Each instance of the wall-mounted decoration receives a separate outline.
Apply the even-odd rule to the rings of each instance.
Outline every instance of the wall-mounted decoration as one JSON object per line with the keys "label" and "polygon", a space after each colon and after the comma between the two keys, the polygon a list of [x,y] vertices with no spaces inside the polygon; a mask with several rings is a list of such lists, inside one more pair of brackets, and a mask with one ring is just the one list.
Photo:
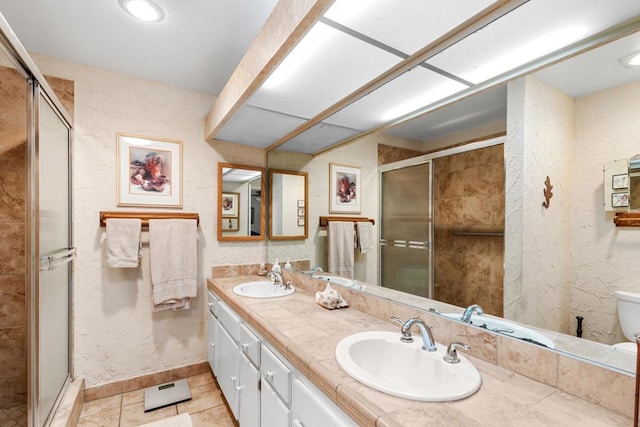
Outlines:
{"label": "wall-mounted decoration", "polygon": [[360,195],[361,191],[360,184],[360,168],[334,163],[329,163],[329,176],[330,200],[329,213],[360,213]]}
{"label": "wall-mounted decoration", "polygon": [[117,133],[117,206],[182,207],[182,141],[129,135],[122,133]]}
{"label": "wall-mounted decoration", "polygon": [[543,207],[547,208],[548,209],[550,204],[550,200],[553,196],[553,191],[552,193],[553,185],[551,185],[551,184],[549,176],[547,176],[545,182],[545,187],[543,190],[543,194],[545,198],[545,202],[542,202]]}
{"label": "wall-mounted decoration", "polygon": [[621,207],[628,207],[629,205],[629,193],[627,192],[623,192],[619,193],[613,193],[611,203],[612,207],[616,208]]}
{"label": "wall-mounted decoration", "polygon": [[297,212],[297,216],[300,217],[304,217],[305,215],[305,209],[303,208],[298,208]]}
{"label": "wall-mounted decoration", "polygon": [[221,205],[222,212],[222,217],[237,218],[239,211],[239,199],[240,193],[234,192],[222,192],[222,207]]}
{"label": "wall-mounted decoration", "polygon": [[629,184],[629,175],[627,174],[619,174],[617,175],[613,175],[612,178],[612,189],[616,190],[619,189],[624,189],[628,188]]}
{"label": "wall-mounted decoration", "polygon": [[297,207],[300,208],[304,208],[305,206],[305,200],[297,200]]}
{"label": "wall-mounted decoration", "polygon": [[232,218],[223,218],[222,221],[222,230],[225,231],[238,231],[239,229],[239,220],[236,216]]}
{"label": "wall-mounted decoration", "polygon": [[300,228],[301,227],[305,225],[305,218],[303,217],[299,218],[297,218],[297,224]]}

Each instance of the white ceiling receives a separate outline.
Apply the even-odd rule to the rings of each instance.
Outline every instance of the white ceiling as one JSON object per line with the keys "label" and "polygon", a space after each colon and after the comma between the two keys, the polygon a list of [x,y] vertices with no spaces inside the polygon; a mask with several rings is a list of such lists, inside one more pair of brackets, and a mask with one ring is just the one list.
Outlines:
{"label": "white ceiling", "polygon": [[117,0],[0,0],[0,11],[27,50],[113,71],[218,95],[278,0],[154,0],[165,9],[166,19],[159,23],[145,23],[137,20],[120,8]]}

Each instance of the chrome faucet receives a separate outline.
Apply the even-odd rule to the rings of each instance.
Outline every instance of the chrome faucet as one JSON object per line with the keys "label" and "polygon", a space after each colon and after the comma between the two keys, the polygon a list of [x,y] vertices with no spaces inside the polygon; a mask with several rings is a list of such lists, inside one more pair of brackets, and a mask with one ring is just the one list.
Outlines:
{"label": "chrome faucet", "polygon": [[274,285],[284,285],[284,281],[281,273],[275,271],[271,271],[267,273],[267,277],[273,279],[274,281]]}
{"label": "chrome faucet", "polygon": [[423,344],[422,349],[432,352],[437,350],[433,336],[431,332],[431,326],[427,326],[422,319],[416,318],[412,318],[404,322],[399,317],[392,316],[391,319],[401,324],[401,341],[408,343],[413,342],[413,338],[410,329],[415,324],[419,327],[422,333]]}
{"label": "chrome faucet", "polygon": [[485,313],[484,312],[481,306],[476,304],[474,304],[467,307],[461,317],[462,322],[470,323],[472,314],[475,312],[479,315],[483,315]]}
{"label": "chrome faucet", "polygon": [[458,342],[454,342],[449,345],[443,358],[447,363],[455,364],[460,363],[460,359],[457,354],[457,348],[462,348],[466,350],[470,350],[470,346],[466,344]]}
{"label": "chrome faucet", "polygon": [[313,268],[308,273],[310,277],[313,277],[314,275],[317,271],[322,272],[323,272],[323,269],[319,266],[317,266]]}

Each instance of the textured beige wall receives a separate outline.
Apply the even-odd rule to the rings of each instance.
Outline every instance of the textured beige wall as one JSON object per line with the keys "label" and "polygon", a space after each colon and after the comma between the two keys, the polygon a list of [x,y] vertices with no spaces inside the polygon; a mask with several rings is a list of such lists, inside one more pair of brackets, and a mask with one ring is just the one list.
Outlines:
{"label": "textured beige wall", "polygon": [[615,160],[629,158],[640,153],[640,123],[637,118],[640,113],[640,81],[581,98],[576,101],[576,132],[575,185],[572,192],[573,203],[572,226],[572,290],[572,318],[578,315],[585,317],[583,328],[585,337],[609,344],[626,341],[619,326],[614,291],[619,289],[640,293],[640,265],[638,261],[640,229],[635,228],[615,227],[612,221],[612,213],[605,213],[603,206],[603,185],[611,185],[610,181],[603,183],[603,164]]}
{"label": "textured beige wall", "polygon": [[[85,377],[87,387],[113,382],[206,360],[204,295],[206,278],[210,277],[211,266],[260,262],[265,259],[265,242],[220,243],[215,238],[216,217],[217,163],[221,161],[264,166],[265,158],[263,151],[243,148],[226,143],[207,143],[204,138],[204,117],[213,100],[213,96],[51,58],[34,55],[34,59],[43,73],[75,81],[74,192],[74,239],[78,252],[74,275],[74,364],[76,377]],[[198,235],[199,294],[189,311],[175,311],[151,312],[151,291],[148,266],[148,243],[144,245],[142,267],[134,270],[110,269],[105,267],[104,230],[98,223],[99,210],[116,210],[116,132],[123,132],[181,140],[183,144],[183,195],[185,212],[199,212],[201,220]],[[145,231],[142,240],[148,242],[148,235]]]}
{"label": "textured beige wall", "polygon": [[[535,326],[566,333],[570,332],[570,244],[571,204],[573,181],[574,128],[574,99],[532,77],[526,77],[510,84],[508,95],[508,123],[505,153],[506,168],[505,223],[505,317]],[[542,206],[545,177],[550,176],[554,195],[548,210]]]}

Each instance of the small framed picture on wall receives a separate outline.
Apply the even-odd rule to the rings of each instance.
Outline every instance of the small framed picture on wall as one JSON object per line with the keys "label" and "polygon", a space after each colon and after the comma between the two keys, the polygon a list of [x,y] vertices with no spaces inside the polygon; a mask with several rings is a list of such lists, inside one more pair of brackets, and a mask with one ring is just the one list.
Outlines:
{"label": "small framed picture on wall", "polygon": [[613,193],[612,196],[612,207],[616,208],[623,207],[628,207],[629,205],[629,193],[627,192],[623,192],[619,193]]}
{"label": "small framed picture on wall", "polygon": [[624,189],[628,188],[629,184],[629,178],[628,174],[619,174],[617,175],[613,175],[612,178],[612,189],[616,190],[617,189]]}

